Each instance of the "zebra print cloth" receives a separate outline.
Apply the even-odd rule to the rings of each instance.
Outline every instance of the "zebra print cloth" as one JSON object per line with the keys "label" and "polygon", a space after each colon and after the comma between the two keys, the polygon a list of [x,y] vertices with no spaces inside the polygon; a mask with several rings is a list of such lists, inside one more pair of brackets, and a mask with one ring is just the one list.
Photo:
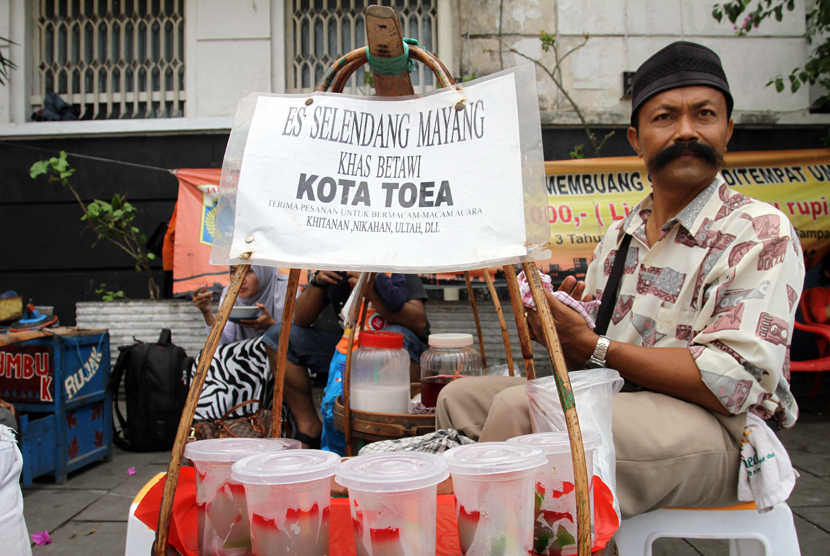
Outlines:
{"label": "zebra print cloth", "polygon": [[[195,416],[195,421],[212,421],[221,418],[226,412],[239,403],[255,399],[261,401],[265,409],[272,409],[274,382],[266,352],[266,347],[260,337],[218,346],[208,371],[197,406]],[[295,421],[284,403],[282,408],[283,430],[296,431]],[[250,404],[235,411],[231,417],[241,417],[251,415],[258,409],[256,404]],[[201,351],[189,371],[189,376],[192,380],[202,355]]]}

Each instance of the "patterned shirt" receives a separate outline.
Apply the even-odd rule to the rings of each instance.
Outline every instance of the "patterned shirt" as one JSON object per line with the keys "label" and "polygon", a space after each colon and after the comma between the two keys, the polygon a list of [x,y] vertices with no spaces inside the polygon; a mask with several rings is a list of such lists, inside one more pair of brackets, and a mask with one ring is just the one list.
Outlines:
{"label": "patterned shirt", "polygon": [[798,236],[786,216],[772,206],[728,189],[720,175],[674,218],[662,226],[660,239],[651,247],[646,236],[646,222],[652,212],[653,199],[650,194],[622,220],[613,224],[597,247],[586,277],[586,289],[600,299],[625,232],[633,236],[626,258],[617,301],[607,335],[612,340],[649,347],[688,347],[707,386],[733,415],[751,411],[765,419],[774,417],[784,429],[794,425],[799,412],[789,387],[789,351],[795,311],[804,281],[804,265]]}

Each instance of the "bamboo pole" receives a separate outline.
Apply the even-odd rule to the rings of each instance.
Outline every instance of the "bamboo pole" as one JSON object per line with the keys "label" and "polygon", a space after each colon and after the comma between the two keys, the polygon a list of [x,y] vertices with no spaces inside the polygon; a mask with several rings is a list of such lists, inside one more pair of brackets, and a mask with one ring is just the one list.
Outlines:
{"label": "bamboo pole", "polygon": [[532,346],[527,322],[525,316],[525,309],[522,303],[516,272],[512,264],[503,266],[510,294],[513,311],[516,322],[527,380],[533,380],[536,378],[535,365],[533,358]]}
{"label": "bamboo pole", "polygon": [[484,268],[482,272],[492,297],[496,312],[500,325],[504,342],[508,368],[510,377],[515,376],[512,349],[510,343],[510,339],[499,298],[488,269]]}
{"label": "bamboo pole", "polygon": [[284,387],[286,359],[294,308],[301,269],[290,269],[289,276],[281,323],[278,349],[276,357],[276,369],[272,370],[274,377],[274,390],[272,414],[272,427],[270,435],[273,439],[281,437],[282,417],[282,406]]}
{"label": "bamboo pole", "polygon": [[482,369],[487,369],[484,341],[478,312],[471,281],[468,271],[464,271],[465,282],[475,322],[479,345],[482,364]]}
{"label": "bamboo pole", "polygon": [[574,473],[574,478],[577,512],[577,538],[578,556],[591,556],[591,510],[589,496],[587,469],[581,431],[567,369],[552,315],[534,262],[523,263],[524,270],[540,318],[561,404],[564,411],[570,441]]}
{"label": "bamboo pole", "polygon": [[369,293],[374,285],[375,273],[370,273],[365,282],[359,295],[360,304],[359,306],[358,317],[352,325],[348,339],[346,359],[343,380],[344,435],[345,435],[346,455],[349,457],[353,456],[352,439],[351,411],[350,406],[350,388],[351,366],[354,342],[357,330],[363,328],[368,310],[368,304],[367,300]]}
{"label": "bamboo pole", "polygon": [[[238,266],[229,286],[207,339],[205,347],[200,357],[199,364],[189,390],[172,451],[164,486],[155,543],[153,549],[154,556],[166,556],[173,503],[186,441],[189,433],[206,376],[231,310],[235,303],[241,286],[251,266],[244,264]],[[246,253],[242,258],[247,258],[251,255]]]}

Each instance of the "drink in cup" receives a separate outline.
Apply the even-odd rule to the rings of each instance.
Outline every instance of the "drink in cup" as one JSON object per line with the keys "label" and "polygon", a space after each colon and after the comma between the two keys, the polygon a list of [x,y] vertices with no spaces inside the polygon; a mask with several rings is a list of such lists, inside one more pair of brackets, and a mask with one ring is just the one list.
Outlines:
{"label": "drink in cup", "polygon": [[[576,554],[577,546],[576,501],[573,464],[568,432],[548,432],[526,435],[510,439],[509,443],[538,447],[545,451],[548,464],[539,468],[535,479],[534,490],[534,554],[541,556],[560,556],[564,554]],[[590,506],[593,511],[593,451],[601,445],[601,437],[596,433],[583,430],[583,440],[589,484],[589,494]],[[592,526],[592,546],[595,538]]]}
{"label": "drink in cup", "polygon": [[329,552],[330,479],[340,461],[340,456],[331,452],[300,449],[253,456],[239,461],[233,465],[232,477],[244,485],[247,502],[253,556],[270,556],[280,554],[310,556],[326,556]]}
{"label": "drink in cup", "polygon": [[524,556],[531,553],[533,543],[534,489],[534,478],[538,468],[547,462],[544,452],[538,447],[500,442],[487,442],[456,447],[443,454],[452,476],[455,495],[459,540],[462,556]]}
{"label": "drink in cup", "polygon": [[230,476],[233,463],[251,455],[300,448],[300,442],[290,439],[244,439],[228,438],[198,441],[187,444],[184,454],[193,464],[195,472],[199,553],[203,556],[248,556],[252,554],[244,487]]}
{"label": "drink in cup", "polygon": [[415,452],[390,452],[362,456],[342,462],[337,470],[336,481],[349,489],[350,506],[357,556],[388,556],[435,555],[436,533],[437,485],[449,476],[446,463],[439,455]]}

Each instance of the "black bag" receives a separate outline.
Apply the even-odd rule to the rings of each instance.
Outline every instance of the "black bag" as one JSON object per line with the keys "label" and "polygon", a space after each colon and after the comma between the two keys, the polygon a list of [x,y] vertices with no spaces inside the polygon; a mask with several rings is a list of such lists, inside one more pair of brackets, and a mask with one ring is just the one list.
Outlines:
{"label": "black bag", "polygon": [[[118,348],[120,353],[107,386],[112,395],[115,416],[121,428],[120,432],[113,421],[113,437],[115,444],[125,450],[140,451],[161,451],[172,449],[187,394],[187,388],[182,379],[182,372],[187,356],[184,349],[171,343],[171,333],[169,329],[162,329],[157,343],[138,343]],[[123,376],[125,379],[126,409],[127,416],[125,420],[117,403],[118,391]]]}

